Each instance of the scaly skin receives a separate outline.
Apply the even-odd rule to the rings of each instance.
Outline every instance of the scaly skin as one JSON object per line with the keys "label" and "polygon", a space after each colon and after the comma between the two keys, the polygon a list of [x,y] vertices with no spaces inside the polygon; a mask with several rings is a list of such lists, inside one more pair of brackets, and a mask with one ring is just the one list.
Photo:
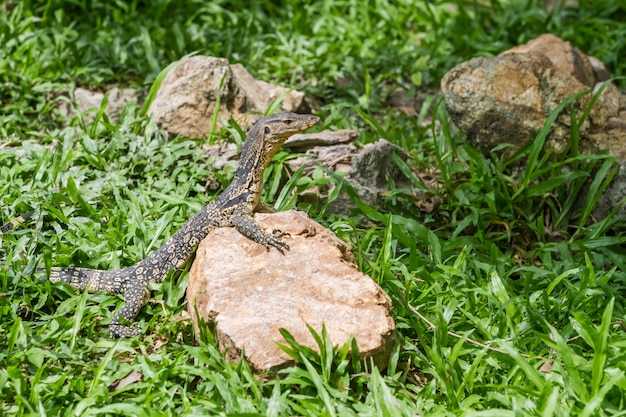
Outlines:
{"label": "scaly skin", "polygon": [[1,226],[0,227],[0,235],[4,234],[14,229],[32,217],[34,213],[34,210],[17,217],[9,222]]}
{"label": "scaly skin", "polygon": [[263,207],[260,198],[263,185],[263,172],[275,154],[289,137],[317,124],[320,119],[312,115],[303,115],[287,112],[265,117],[255,124],[248,134],[242,149],[240,163],[233,180],[223,193],[206,205],[164,244],[147,258],[132,266],[120,270],[106,271],[82,268],[52,268],[49,279],[53,282],[65,281],[75,288],[92,292],[101,291],[124,294],[125,305],[112,319],[109,329],[112,336],[131,337],[140,334],[139,326],[127,326],[121,323],[121,318],[131,322],[150,297],[149,282],[161,283],[171,269],[180,269],[189,258],[200,241],[214,228],[232,226],[245,236],[265,246],[268,252],[272,246],[281,252],[290,248],[281,238],[283,234],[269,234],[263,231],[252,217],[253,212]]}

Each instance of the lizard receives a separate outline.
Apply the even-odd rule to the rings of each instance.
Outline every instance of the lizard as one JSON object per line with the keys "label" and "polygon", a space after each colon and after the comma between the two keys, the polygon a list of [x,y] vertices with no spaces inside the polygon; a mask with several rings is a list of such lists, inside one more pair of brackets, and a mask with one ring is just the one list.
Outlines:
{"label": "lizard", "polygon": [[54,283],[61,281],[69,283],[75,289],[92,292],[103,291],[110,293],[122,294],[125,303],[118,313],[114,314],[109,326],[111,337],[131,337],[141,334],[141,329],[137,326],[124,325],[122,321],[131,322],[150,298],[149,283],[161,283],[171,270],[180,269],[186,263],[201,240],[212,230],[219,227],[235,227],[240,233],[265,247],[268,252],[272,246],[282,253],[290,248],[282,238],[286,235],[277,230],[270,233],[263,231],[252,216],[254,211],[262,211],[266,206],[260,199],[263,183],[263,172],[284,142],[291,136],[319,123],[320,118],[313,115],[284,112],[261,118],[250,130],[242,147],[239,165],[232,181],[222,193],[206,205],[151,255],[134,265],[118,270],[100,270],[85,268],[61,267],[51,267],[49,274],[49,280]]}
{"label": "lizard", "polygon": [[32,210],[28,212],[15,218],[9,222],[1,226],[0,227],[0,235],[5,234],[19,226],[21,224],[25,222],[33,216],[34,212],[34,210]]}

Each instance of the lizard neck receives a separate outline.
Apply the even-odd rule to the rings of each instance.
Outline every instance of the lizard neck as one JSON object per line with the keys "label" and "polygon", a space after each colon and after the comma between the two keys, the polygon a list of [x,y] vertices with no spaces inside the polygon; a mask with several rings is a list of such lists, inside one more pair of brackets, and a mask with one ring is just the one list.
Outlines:
{"label": "lizard neck", "polygon": [[255,126],[249,133],[247,139],[242,148],[239,165],[234,178],[229,187],[234,192],[241,194],[245,193],[254,195],[255,204],[258,203],[263,185],[263,174],[268,165],[280,146],[276,146],[266,147],[260,132],[260,126]]}
{"label": "lizard neck", "polygon": [[231,205],[239,205],[242,210],[252,212],[259,204],[263,183],[263,174],[275,154],[289,137],[318,123],[320,119],[312,115],[300,115],[286,112],[263,118],[250,130],[241,151],[239,166],[231,183],[224,193],[223,200]]}

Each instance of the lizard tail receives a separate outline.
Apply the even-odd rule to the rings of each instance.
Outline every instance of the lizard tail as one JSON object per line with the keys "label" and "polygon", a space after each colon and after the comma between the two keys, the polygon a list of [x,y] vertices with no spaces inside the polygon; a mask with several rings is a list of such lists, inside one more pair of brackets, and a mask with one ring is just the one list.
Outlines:
{"label": "lizard tail", "polygon": [[[124,270],[106,271],[84,268],[53,267],[50,271],[49,280],[54,283],[63,281],[69,283],[72,287],[83,291],[86,289],[91,292],[94,292],[102,290],[111,293],[124,293],[126,300],[125,305],[119,312],[115,314],[109,326],[110,331],[112,336],[131,337],[138,335],[141,332],[139,326],[128,326],[123,324],[121,320],[132,321],[136,316],[142,306],[148,301],[150,293],[148,286],[125,279],[129,271]],[[38,268],[38,270],[45,270],[45,268]]]}
{"label": "lizard tail", "polygon": [[[94,292],[102,290],[111,293],[118,293],[122,292],[122,287],[123,281],[121,272],[125,270],[106,271],[84,268],[60,267],[54,267],[50,269],[49,280],[54,283],[61,282],[68,282],[72,287],[82,291],[86,289],[90,292]],[[45,268],[38,268],[38,270],[45,270]]]}
{"label": "lizard tail", "polygon": [[1,226],[0,227],[0,235],[4,234],[14,229],[32,217],[34,213],[34,210],[31,210],[31,211],[19,216],[7,223]]}

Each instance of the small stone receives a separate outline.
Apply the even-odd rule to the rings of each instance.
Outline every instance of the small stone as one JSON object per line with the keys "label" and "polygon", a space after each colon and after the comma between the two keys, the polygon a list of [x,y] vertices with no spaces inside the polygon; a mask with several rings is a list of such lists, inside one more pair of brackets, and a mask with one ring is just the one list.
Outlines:
{"label": "small stone", "polygon": [[[432,122],[432,113],[440,95],[440,91],[435,91],[419,89],[419,91],[411,91],[401,88],[396,88],[387,95],[382,104],[386,107],[392,108],[409,116],[419,119],[423,117],[421,121],[421,126],[429,126]],[[426,109],[423,108],[427,102],[428,108]],[[427,111],[424,115],[420,115],[423,111]]]}
{"label": "small stone", "polygon": [[[598,220],[606,218],[610,213],[616,209],[615,218],[626,219],[626,205],[622,204],[622,203],[626,197],[626,161],[620,162],[616,173],[611,183],[600,197],[592,214],[595,219]],[[589,192],[593,192],[597,193],[597,190],[587,190],[587,192],[582,193],[585,197]]]}
{"label": "small stone", "polygon": [[187,293],[188,308],[198,332],[198,316],[213,326],[220,347],[233,362],[239,360],[243,351],[247,361],[256,372],[276,371],[293,363],[292,359],[277,347],[276,343],[286,343],[279,332],[280,327],[287,329],[298,342],[317,350],[317,346],[306,325],[310,324],[319,334],[324,324],[334,345],[343,345],[353,334],[357,342],[363,359],[372,358],[378,367],[385,368],[395,339],[395,325],[391,315],[391,300],[371,278],[358,271],[349,248],[331,232],[309,218],[302,212],[289,211],[272,214],[256,214],[255,218],[268,232],[277,229],[290,234],[284,238],[291,248],[283,254],[272,248],[269,252],[261,245],[245,237],[233,228],[218,228],[199,244],[192,267]]}
{"label": "small stone", "polygon": [[[105,113],[109,119],[113,122],[117,121],[123,110],[126,105],[131,102],[138,102],[140,98],[138,91],[131,88],[121,88],[116,86],[112,86],[102,91],[93,91],[80,87],[76,88],[71,96],[72,100],[75,102],[78,109],[88,123],[92,122],[103,101],[105,94],[107,95],[107,105]],[[57,104],[60,114],[67,117],[75,117],[76,111],[70,102],[58,100]]]}
{"label": "small stone", "polygon": [[353,157],[358,153],[358,148],[350,143],[347,144],[338,144],[331,146],[316,146],[307,150],[305,154],[296,158],[287,161],[292,171],[296,171],[303,166],[305,167],[305,173],[310,173],[316,166],[323,166],[335,172],[340,172],[344,173],[349,171],[351,166]]}
{"label": "small stone", "polygon": [[[310,149],[302,156],[288,161],[290,168],[295,171],[305,166],[305,173],[310,173],[316,166],[323,166],[336,173],[341,173],[344,179],[356,192],[363,203],[381,208],[384,204],[384,196],[388,190],[388,181],[393,181],[397,188],[412,189],[410,181],[399,169],[393,159],[395,153],[402,161],[407,161],[407,154],[399,147],[381,138],[376,142],[358,148],[352,143],[327,146],[317,146]],[[315,187],[302,192],[298,197],[300,202],[306,202],[319,205],[325,203],[334,190],[335,184],[331,183],[322,189]],[[343,188],[334,201],[330,202],[327,212],[349,214],[355,204],[353,200]],[[416,198],[426,200],[428,196],[419,190],[415,190]]]}
{"label": "small stone", "polygon": [[236,143],[223,142],[216,144],[210,145],[206,147],[205,159],[209,159],[209,165],[216,170],[221,170],[228,165],[237,166],[233,161],[237,160],[239,155]]}

